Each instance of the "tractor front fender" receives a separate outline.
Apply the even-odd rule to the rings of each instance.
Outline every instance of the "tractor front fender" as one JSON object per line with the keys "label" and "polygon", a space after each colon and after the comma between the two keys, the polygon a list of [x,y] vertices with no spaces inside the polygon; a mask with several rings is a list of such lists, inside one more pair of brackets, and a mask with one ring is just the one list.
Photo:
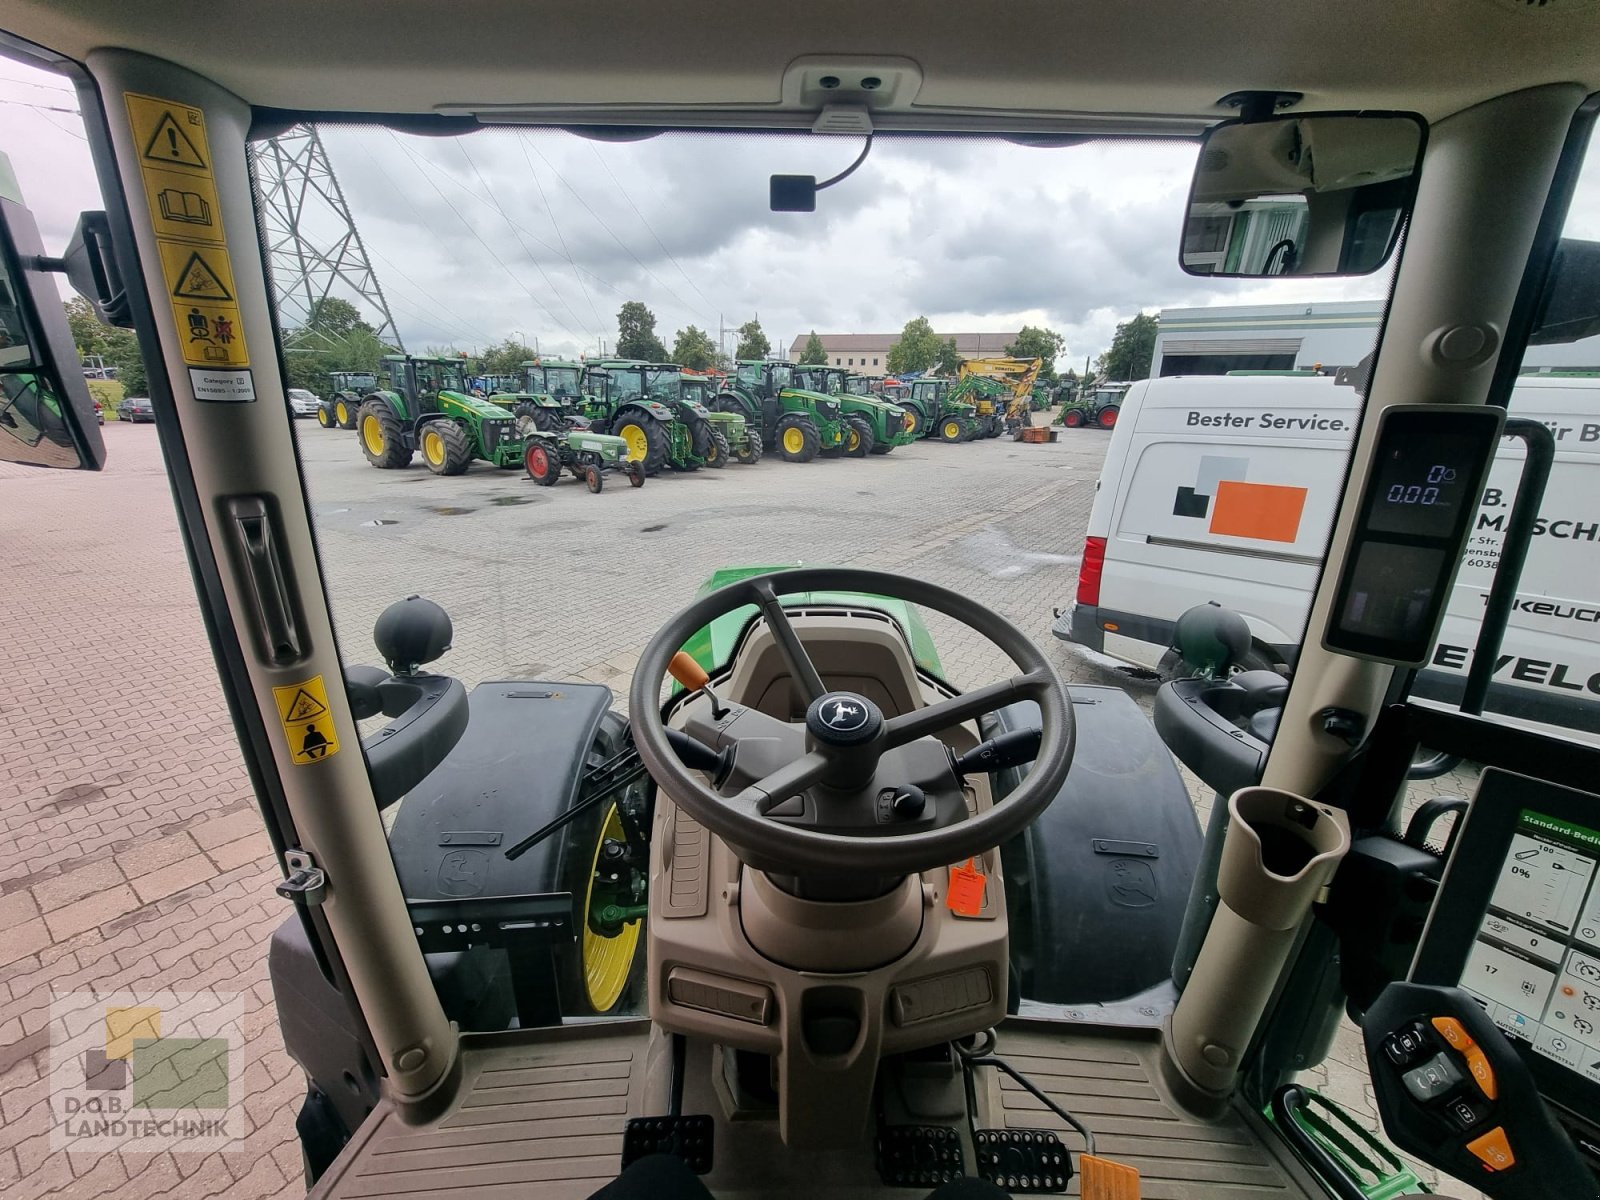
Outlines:
{"label": "tractor front fender", "polygon": [[401,421],[408,421],[410,417],[409,409],[403,397],[394,391],[381,389],[367,394],[363,399],[363,403],[367,402],[376,401],[386,405]]}
{"label": "tractor front fender", "polygon": [[632,413],[653,418],[659,422],[670,425],[675,418],[671,409],[660,402],[648,400],[632,400],[618,410],[617,419],[619,420],[626,414]]}

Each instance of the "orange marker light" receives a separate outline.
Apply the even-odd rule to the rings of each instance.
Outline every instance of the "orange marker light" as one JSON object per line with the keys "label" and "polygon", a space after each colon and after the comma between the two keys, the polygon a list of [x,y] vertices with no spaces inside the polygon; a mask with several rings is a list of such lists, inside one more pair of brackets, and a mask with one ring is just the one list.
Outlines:
{"label": "orange marker light", "polygon": [[698,691],[709,683],[709,675],[687,651],[679,650],[670,660],[668,671],[677,682],[689,691]]}

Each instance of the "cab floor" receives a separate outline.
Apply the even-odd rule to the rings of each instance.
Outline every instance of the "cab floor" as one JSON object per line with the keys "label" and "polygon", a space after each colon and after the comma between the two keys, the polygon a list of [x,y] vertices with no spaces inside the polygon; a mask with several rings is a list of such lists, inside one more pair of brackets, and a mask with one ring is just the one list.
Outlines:
{"label": "cab floor", "polygon": [[[473,1200],[578,1200],[591,1195],[618,1174],[624,1121],[662,1108],[647,1101],[648,1023],[628,1023],[475,1037],[465,1040],[461,1094],[448,1110],[430,1122],[407,1126],[385,1105],[373,1114],[311,1194],[315,1197],[410,1198],[472,1194]],[[1311,1200],[1303,1172],[1270,1141],[1257,1118],[1238,1111],[1210,1123],[1173,1110],[1156,1087],[1158,1042],[1149,1033],[1060,1031],[1061,1027],[1013,1019],[1002,1031],[998,1053],[1096,1132],[1099,1153],[1139,1168],[1143,1200]],[[719,1200],[767,1197],[913,1198],[927,1191],[881,1185],[870,1149],[803,1154],[804,1170],[796,1172],[771,1120],[741,1120],[733,1127],[718,1119],[715,1168],[705,1181]],[[1074,1153],[1082,1144],[1052,1112],[1010,1081],[986,1071],[980,1102],[1009,1129],[1055,1129]],[[690,1067],[684,1112],[717,1112],[701,1072]],[[1066,1194],[1078,1195],[1076,1178]]]}

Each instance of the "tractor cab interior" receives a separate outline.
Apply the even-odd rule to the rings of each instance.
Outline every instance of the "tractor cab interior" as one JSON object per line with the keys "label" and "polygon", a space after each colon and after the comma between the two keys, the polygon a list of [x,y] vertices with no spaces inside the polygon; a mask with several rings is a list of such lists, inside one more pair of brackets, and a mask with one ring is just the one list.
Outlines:
{"label": "tractor cab interior", "polygon": [[[1529,447],[1494,529],[1496,561],[1459,703],[1420,699],[1461,567],[1486,537],[1481,510],[1526,346],[1594,328],[1594,289],[1552,297],[1562,237],[1595,236],[1574,213],[1600,93],[1600,24],[1586,5],[1480,0],[1442,42],[1434,14],[1366,0],[1333,10],[1238,4],[1205,14],[1162,0],[1137,23],[1087,4],[1021,6],[1038,27],[997,41],[954,8],[929,9],[911,30],[889,9],[839,2],[706,35],[715,5],[457,6],[283,3],[230,14],[227,36],[202,37],[189,10],[5,0],[3,50],[75,85],[108,210],[64,258],[46,255],[19,199],[3,198],[10,329],[0,443],[7,460],[99,467],[105,450],[48,288],[64,272],[106,320],[138,331],[179,518],[235,728],[283,868],[284,921],[269,950],[279,1024],[308,1085],[297,1121],[312,1196],[620,1197],[664,1156],[718,1197],[909,1196],[975,1176],[999,1193],[1198,1199],[1397,1196],[1429,1178],[1503,1200],[1600,1195],[1600,723],[1554,728],[1483,704],[1512,612],[1527,610],[1519,573],[1555,527],[1539,509],[1551,458]],[[1382,330],[1358,382],[1363,405],[1321,551],[1296,557],[1241,534],[1231,552],[1312,572],[1300,644],[1270,658],[1245,617],[1193,610],[1142,702],[1113,670],[1067,682],[1027,575],[1049,557],[1006,514],[848,566],[849,532],[813,544],[804,497],[773,501],[787,528],[707,560],[687,518],[640,569],[601,580],[637,604],[623,632],[571,616],[571,655],[641,648],[616,688],[571,661],[512,659],[495,622],[539,623],[464,577],[474,552],[441,551],[427,597],[394,565],[381,604],[352,597],[283,395],[287,368],[262,238],[252,146],[300,123],[462,146],[477,136],[572,142],[594,156],[660,153],[703,181],[702,149],[724,146],[775,211],[787,179],[833,188],[821,214],[783,212],[789,236],[826,238],[846,220],[850,181],[770,173],[839,157],[838,133],[863,134],[913,179],[944,137],[969,156],[1073,155],[1155,138],[1182,170],[1148,176],[1167,202],[1159,259],[1244,301],[1307,276],[1387,279]],[[463,364],[435,353],[389,360],[422,414],[357,433],[373,467],[418,448],[437,475],[524,464],[509,412],[463,393]],[[793,364],[731,357],[726,396],[754,395],[808,464],[840,400],[792,392]],[[551,395],[680,400],[677,365],[606,358],[524,370]],[[1222,440],[1150,510],[1190,519],[1210,488],[1265,487]],[[1360,1046],[1378,1120],[1361,1121],[1307,1079],[1343,1039]],[[943,378],[902,386],[949,443],[972,435]],[[160,201],[173,176],[203,194],[215,223],[177,228]],[[233,286],[191,304],[180,247]],[[198,347],[193,315],[231,321],[238,340]],[[1009,274],[1030,274],[1028,239],[993,239]],[[806,271],[851,269],[847,250],[806,248]],[[1580,565],[1569,600],[1594,606],[1600,579]],[[517,570],[538,572],[542,533],[524,541]],[[500,48],[544,44],[539,71]],[[1012,587],[999,603],[973,593],[980,576]],[[164,121],[184,132],[162,159]]]}

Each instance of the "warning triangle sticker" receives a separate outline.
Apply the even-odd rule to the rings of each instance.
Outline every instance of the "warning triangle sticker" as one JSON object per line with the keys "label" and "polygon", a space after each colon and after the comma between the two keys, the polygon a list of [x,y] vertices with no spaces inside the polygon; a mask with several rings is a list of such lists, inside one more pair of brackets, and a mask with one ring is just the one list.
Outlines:
{"label": "warning triangle sticker", "polygon": [[142,154],[146,160],[164,164],[176,164],[205,169],[207,164],[195,145],[184,132],[170,111],[164,112]]}
{"label": "warning triangle sticker", "polygon": [[232,301],[233,297],[216,272],[198,252],[193,252],[186,262],[171,293],[174,298],[207,301]]}
{"label": "warning triangle sticker", "polygon": [[325,705],[307,692],[303,687],[297,692],[283,719],[289,722],[309,721],[325,713],[327,709]]}

